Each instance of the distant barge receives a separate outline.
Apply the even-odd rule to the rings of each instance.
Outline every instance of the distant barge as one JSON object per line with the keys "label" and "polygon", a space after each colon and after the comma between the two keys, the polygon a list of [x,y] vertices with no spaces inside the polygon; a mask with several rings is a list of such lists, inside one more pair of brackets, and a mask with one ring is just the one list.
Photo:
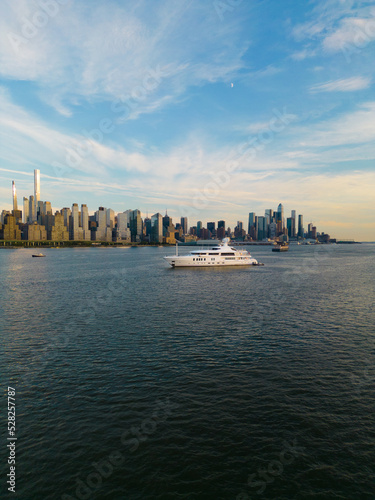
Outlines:
{"label": "distant barge", "polygon": [[272,249],[273,252],[284,252],[289,250],[289,246],[285,244],[279,244],[281,245],[277,245],[274,247]]}

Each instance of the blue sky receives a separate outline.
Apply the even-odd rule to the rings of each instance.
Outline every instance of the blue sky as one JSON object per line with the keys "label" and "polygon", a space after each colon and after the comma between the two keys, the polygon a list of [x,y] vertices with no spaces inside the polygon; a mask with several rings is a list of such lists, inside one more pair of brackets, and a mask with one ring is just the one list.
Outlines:
{"label": "blue sky", "polygon": [[174,218],[187,215],[190,222],[225,219],[232,228],[239,219],[246,223],[250,210],[260,214],[282,202],[288,217],[292,209],[304,214],[304,220],[337,237],[375,240],[373,206],[375,187],[375,99],[374,88],[375,2],[342,0],[281,1],[271,0],[155,1],[4,0],[0,8],[0,135],[0,209],[11,209],[11,181],[15,179],[19,200],[33,193],[33,168],[41,170],[41,197],[57,209],[75,203],[86,203],[92,213],[100,205],[119,211],[139,208],[144,215],[167,211]]}

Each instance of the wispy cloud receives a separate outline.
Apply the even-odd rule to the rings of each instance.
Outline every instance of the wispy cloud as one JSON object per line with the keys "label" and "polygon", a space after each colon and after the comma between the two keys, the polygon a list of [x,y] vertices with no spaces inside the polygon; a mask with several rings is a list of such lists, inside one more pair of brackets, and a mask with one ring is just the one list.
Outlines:
{"label": "wispy cloud", "polygon": [[371,78],[359,76],[360,77],[353,77],[345,79],[341,79],[320,84],[315,85],[310,88],[310,92],[314,93],[321,92],[348,92],[366,89],[370,87],[371,83]]}
{"label": "wispy cloud", "polygon": [[291,55],[291,58],[296,61],[302,61],[308,58],[310,58],[316,56],[316,50],[307,49],[303,49],[303,50],[295,52]]}
{"label": "wispy cloud", "polygon": [[[300,23],[293,27],[292,32],[293,38],[298,42],[303,42],[309,40],[322,50],[325,54],[333,54],[342,51],[348,47],[358,51],[371,42],[375,40],[375,9],[369,4],[372,2],[355,2],[351,0],[344,0],[339,2],[336,0],[320,2],[315,2],[310,15],[311,19],[304,23]],[[304,54],[304,50],[296,53],[302,55]]]}
{"label": "wispy cloud", "polygon": [[323,41],[323,48],[328,52],[338,52],[349,47],[357,51],[365,46],[369,43],[375,40],[375,9],[368,11],[366,17],[351,17],[345,18],[340,21],[339,26],[326,35]]}
{"label": "wispy cloud", "polygon": [[[155,4],[144,0],[139,0],[129,9],[123,8],[113,0],[103,3],[83,4],[71,3],[61,6],[57,15],[50,18],[44,27],[39,29],[34,37],[26,40],[23,33],[26,21],[32,19],[37,10],[36,6],[25,0],[20,0],[15,9],[14,2],[6,0],[8,7],[0,20],[0,74],[6,78],[34,81],[42,90],[41,97],[64,116],[70,116],[73,111],[72,103],[77,96],[92,101],[136,97],[138,104],[136,111],[128,116],[133,119],[143,112],[152,112],[170,103],[173,96],[177,98],[189,87],[209,82],[225,81],[243,67],[242,57],[250,42],[239,42],[241,21],[222,23],[218,22],[217,15],[211,3],[204,5],[197,1],[187,0],[177,3],[170,0]],[[145,93],[145,79],[158,67],[163,69],[159,84]],[[16,50],[9,34],[24,38]],[[192,35],[191,25],[199,34],[199,38]]]}

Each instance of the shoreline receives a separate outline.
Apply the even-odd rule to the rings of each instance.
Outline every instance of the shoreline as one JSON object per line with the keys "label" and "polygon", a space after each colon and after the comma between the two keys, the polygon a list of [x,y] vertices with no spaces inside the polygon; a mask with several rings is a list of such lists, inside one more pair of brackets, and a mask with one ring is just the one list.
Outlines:
{"label": "shoreline", "polygon": [[[0,250],[13,249],[25,249],[48,248],[56,249],[79,248],[136,248],[140,247],[142,248],[175,247],[175,244],[169,244],[165,243],[161,244],[147,243],[131,243],[121,244],[113,242],[101,242],[99,245],[91,242],[76,242],[72,241],[66,242],[57,242],[54,244],[51,242],[30,242],[26,241],[14,242],[9,242],[4,240],[0,242]],[[360,242],[354,241],[352,242],[345,242],[327,243],[322,245],[332,244],[341,245],[375,244],[375,242]],[[257,245],[253,243],[254,246],[263,247],[267,245]],[[194,245],[185,245],[181,244],[181,246],[196,246]],[[236,242],[237,245],[241,246],[241,242]],[[314,245],[299,245],[302,246],[316,246]],[[252,243],[245,243],[243,245],[248,245]],[[273,245],[268,242],[269,247]]]}

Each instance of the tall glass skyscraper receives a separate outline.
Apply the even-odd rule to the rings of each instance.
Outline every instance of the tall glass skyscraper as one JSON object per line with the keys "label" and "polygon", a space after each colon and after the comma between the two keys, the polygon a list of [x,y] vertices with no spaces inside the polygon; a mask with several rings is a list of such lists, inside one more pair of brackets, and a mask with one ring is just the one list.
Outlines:
{"label": "tall glass skyscraper", "polygon": [[15,181],[12,181],[12,188],[13,206],[13,211],[19,210],[18,209],[17,198],[16,190]]}
{"label": "tall glass skyscraper", "polygon": [[35,213],[35,217],[37,217],[38,213],[38,209],[40,198],[40,170],[36,169],[34,171],[34,195]]}

